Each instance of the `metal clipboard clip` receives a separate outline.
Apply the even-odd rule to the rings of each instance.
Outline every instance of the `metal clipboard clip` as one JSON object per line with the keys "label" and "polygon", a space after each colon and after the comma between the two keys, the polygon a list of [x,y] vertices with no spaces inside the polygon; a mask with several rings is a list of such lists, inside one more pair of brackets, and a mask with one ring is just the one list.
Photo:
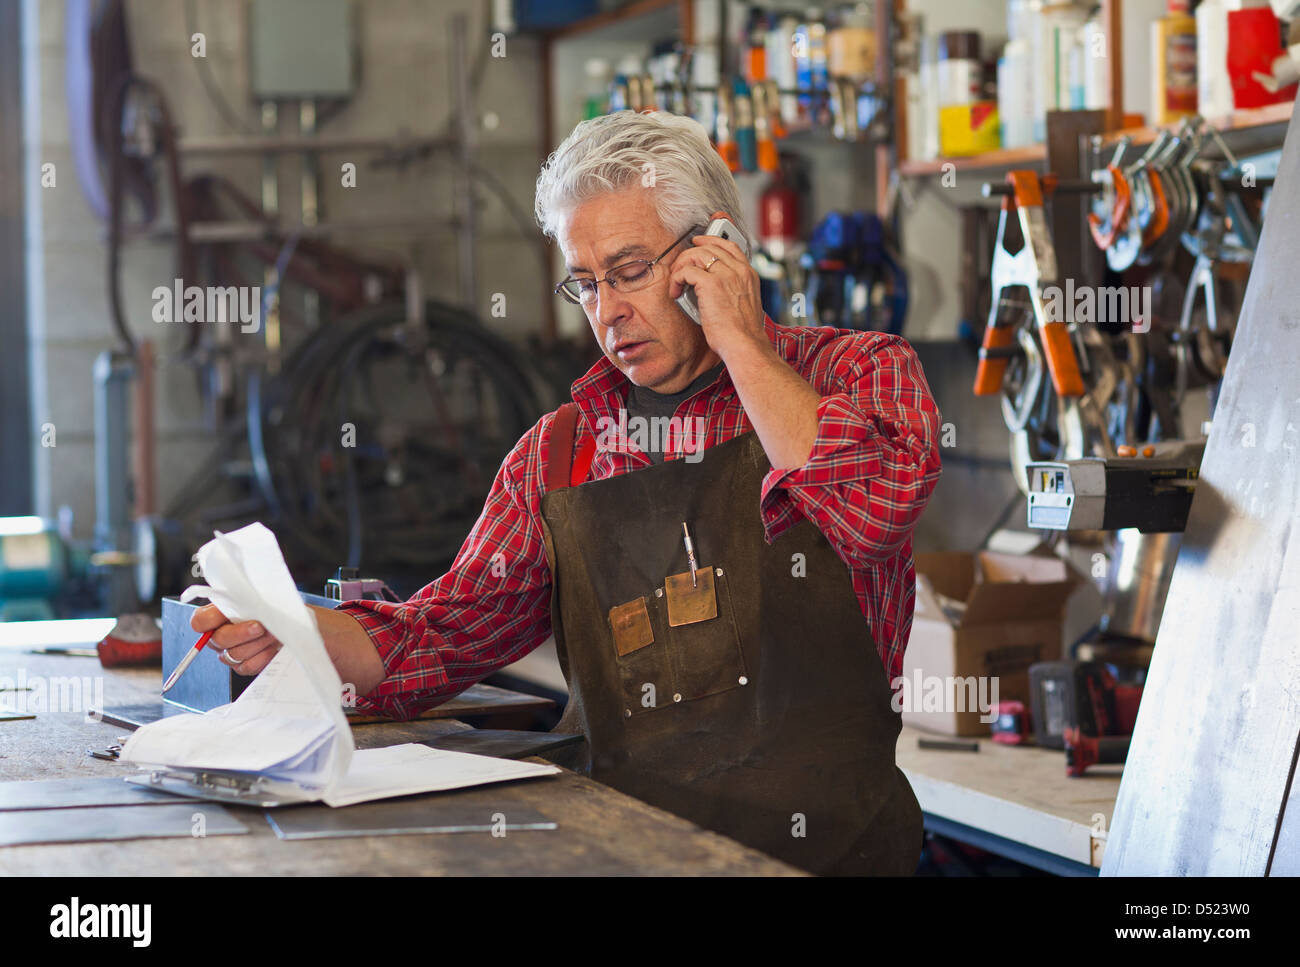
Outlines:
{"label": "metal clipboard clip", "polygon": [[223,803],[267,808],[319,800],[318,795],[298,784],[273,780],[263,776],[250,773],[215,770],[195,770],[175,768],[157,768],[125,778],[132,784],[185,796]]}

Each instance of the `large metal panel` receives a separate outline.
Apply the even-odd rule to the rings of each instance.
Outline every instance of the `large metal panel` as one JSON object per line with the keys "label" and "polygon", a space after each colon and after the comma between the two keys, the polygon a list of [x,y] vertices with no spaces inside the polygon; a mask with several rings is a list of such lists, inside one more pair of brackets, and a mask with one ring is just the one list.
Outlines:
{"label": "large metal panel", "polygon": [[[190,711],[203,712],[234,701],[253,680],[235,674],[221,659],[218,652],[206,647],[196,660],[163,699],[165,703]],[[190,618],[200,605],[182,602],[175,598],[165,597],[162,602],[163,669],[166,675],[182,661],[198,641],[200,634],[190,627]]]}
{"label": "large metal panel", "polygon": [[1164,615],[1108,839],[1102,875],[1251,875],[1300,873],[1298,850],[1280,850],[1270,872],[1269,863],[1290,786],[1300,727],[1300,273],[1296,270],[1297,228],[1300,224],[1300,141],[1294,116],[1287,133],[1278,177],[1248,289]]}

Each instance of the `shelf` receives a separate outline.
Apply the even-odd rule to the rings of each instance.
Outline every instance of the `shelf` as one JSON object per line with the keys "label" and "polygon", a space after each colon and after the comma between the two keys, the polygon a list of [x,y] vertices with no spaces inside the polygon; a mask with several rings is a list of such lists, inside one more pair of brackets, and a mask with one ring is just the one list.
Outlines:
{"label": "shelf", "polygon": [[[940,174],[950,162],[957,171],[1004,167],[1044,161],[1046,156],[1045,145],[1038,144],[1010,149],[1003,149],[971,156],[939,158],[927,160],[907,160],[899,163],[899,172],[905,176],[923,176]],[[1241,110],[1226,116],[1209,118],[1209,123],[1221,132],[1241,131],[1290,122],[1293,108],[1292,103],[1281,103],[1260,108]],[[1160,133],[1161,127],[1148,126],[1107,132],[1102,135],[1103,142],[1109,144],[1126,135],[1136,144],[1149,143]]]}
{"label": "shelf", "polygon": [[[1290,122],[1294,105],[1288,101],[1259,108],[1239,110],[1225,116],[1207,118],[1208,122],[1221,132],[1237,131]],[[1128,135],[1135,144],[1149,143],[1166,127],[1177,125],[1167,125],[1125,129],[1107,132],[1102,136],[1105,143],[1113,143],[1123,136]]]}
{"label": "shelf", "polygon": [[942,157],[925,160],[905,160],[899,163],[899,172],[904,176],[923,176],[941,174],[945,165],[952,164],[955,170],[974,170],[1003,167],[1042,162],[1046,160],[1046,147],[1042,143],[1014,148],[1004,149],[969,156],[955,157]]}

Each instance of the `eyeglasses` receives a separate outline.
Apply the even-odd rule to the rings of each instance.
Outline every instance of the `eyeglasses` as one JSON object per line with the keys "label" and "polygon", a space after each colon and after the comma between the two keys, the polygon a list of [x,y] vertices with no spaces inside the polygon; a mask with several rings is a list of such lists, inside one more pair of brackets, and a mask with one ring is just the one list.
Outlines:
{"label": "eyeglasses", "polygon": [[589,305],[596,301],[598,284],[605,282],[618,291],[627,293],[642,290],[654,281],[654,266],[683,241],[700,230],[693,226],[653,260],[639,259],[620,264],[608,270],[604,279],[569,277],[557,284],[554,289],[555,294],[561,295],[574,304]]}

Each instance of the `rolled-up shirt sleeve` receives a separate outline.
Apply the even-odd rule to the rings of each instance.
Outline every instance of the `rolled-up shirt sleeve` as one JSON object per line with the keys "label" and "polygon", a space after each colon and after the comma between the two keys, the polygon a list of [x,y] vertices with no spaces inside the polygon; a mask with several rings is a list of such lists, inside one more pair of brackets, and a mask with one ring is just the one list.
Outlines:
{"label": "rolled-up shirt sleeve", "polygon": [[523,437],[502,463],[482,512],[448,571],[402,603],[358,599],[339,606],[358,620],[375,645],[387,673],[385,680],[357,701],[358,708],[405,720],[450,698],[537,647],[550,635],[550,576],[540,524],[539,482],[540,445],[545,418]]}
{"label": "rolled-up shirt sleeve", "polygon": [[940,416],[914,350],[900,337],[880,334],[859,334],[838,339],[827,371],[810,381],[823,394],[817,409],[818,431],[810,457],[801,467],[770,470],[764,480],[759,503],[769,543],[802,517],[814,522],[847,563],[869,566],[894,556],[907,541],[935,486],[940,472],[939,439]]}

